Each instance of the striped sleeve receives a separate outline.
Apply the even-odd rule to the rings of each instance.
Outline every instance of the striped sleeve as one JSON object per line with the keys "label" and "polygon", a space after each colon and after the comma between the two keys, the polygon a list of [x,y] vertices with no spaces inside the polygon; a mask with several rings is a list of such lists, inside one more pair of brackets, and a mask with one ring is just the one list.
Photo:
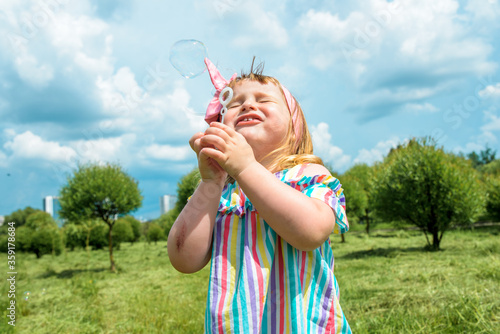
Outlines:
{"label": "striped sleeve", "polygon": [[321,200],[330,206],[335,213],[336,221],[334,229],[334,233],[338,234],[348,232],[349,226],[346,214],[346,200],[339,180],[330,175],[322,174],[324,175],[305,176],[301,175],[305,165],[295,167],[285,174],[282,181],[305,194],[309,197]]}

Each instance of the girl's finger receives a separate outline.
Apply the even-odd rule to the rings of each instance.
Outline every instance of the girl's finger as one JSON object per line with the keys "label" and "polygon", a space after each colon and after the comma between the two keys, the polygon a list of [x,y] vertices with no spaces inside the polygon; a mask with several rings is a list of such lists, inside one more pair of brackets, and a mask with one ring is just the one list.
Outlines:
{"label": "girl's finger", "polygon": [[221,130],[226,133],[229,137],[233,137],[236,132],[235,133],[234,129],[222,123],[218,122],[212,122],[210,125],[209,129],[217,129]]}
{"label": "girl's finger", "polygon": [[219,165],[220,166],[222,166],[224,161],[226,160],[225,154],[219,150],[209,147],[205,147],[201,149],[200,154],[200,155],[204,155],[215,160]]}
{"label": "girl's finger", "polygon": [[197,133],[196,133],[190,138],[189,143],[192,149],[197,153],[199,152],[199,148],[197,151],[196,147],[196,143],[200,138],[204,136],[204,133],[200,132],[199,132]]}
{"label": "girl's finger", "polygon": [[[226,129],[214,126],[210,126],[205,132],[206,135],[210,134],[218,136],[227,142],[229,141],[231,137]],[[211,124],[220,124],[222,123],[214,122]]]}
{"label": "girl's finger", "polygon": [[200,143],[203,148],[206,147],[213,147],[219,149],[217,150],[225,151],[227,147],[226,141],[224,139],[217,135],[209,134],[207,134],[200,138]]}

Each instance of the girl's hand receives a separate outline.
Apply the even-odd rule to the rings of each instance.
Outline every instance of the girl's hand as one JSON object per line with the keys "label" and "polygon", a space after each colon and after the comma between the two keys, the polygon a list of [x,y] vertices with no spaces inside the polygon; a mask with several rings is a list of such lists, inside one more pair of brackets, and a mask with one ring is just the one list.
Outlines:
{"label": "girl's hand", "polygon": [[205,135],[200,138],[200,142],[201,148],[200,153],[214,160],[231,176],[235,178],[246,168],[256,162],[252,147],[251,147],[243,136],[230,127],[218,122],[212,122],[209,128],[205,131]]}
{"label": "girl's hand", "polygon": [[203,182],[220,184],[224,184],[227,174],[221,166],[213,159],[201,151],[202,151],[204,147],[201,141],[205,134],[200,132],[192,136],[189,142],[192,149],[196,152],[198,159],[198,165],[200,173],[201,178]]}

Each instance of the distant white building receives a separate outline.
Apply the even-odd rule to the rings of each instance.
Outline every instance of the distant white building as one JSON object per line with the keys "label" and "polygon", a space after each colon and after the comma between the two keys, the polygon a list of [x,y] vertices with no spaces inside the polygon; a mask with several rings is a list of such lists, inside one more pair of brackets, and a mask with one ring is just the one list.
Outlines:
{"label": "distant white building", "polygon": [[160,197],[160,215],[162,215],[175,207],[175,204],[177,200],[177,197],[174,195],[164,195]]}
{"label": "distant white building", "polygon": [[61,218],[60,220],[59,213],[59,212],[61,208],[60,203],[58,197],[50,196],[46,196],[43,200],[43,207],[44,211],[50,214],[54,219],[60,228],[61,226],[62,228],[63,222]]}
{"label": "distant white building", "polygon": [[2,226],[5,220],[5,217],[4,216],[0,216],[0,226]]}

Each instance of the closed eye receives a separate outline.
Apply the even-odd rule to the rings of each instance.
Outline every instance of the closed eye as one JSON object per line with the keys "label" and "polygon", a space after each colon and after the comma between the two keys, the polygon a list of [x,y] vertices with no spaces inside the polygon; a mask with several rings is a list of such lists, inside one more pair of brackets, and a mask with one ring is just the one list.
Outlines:
{"label": "closed eye", "polygon": [[240,103],[231,103],[226,107],[229,109],[233,108],[238,107],[242,104]]}

